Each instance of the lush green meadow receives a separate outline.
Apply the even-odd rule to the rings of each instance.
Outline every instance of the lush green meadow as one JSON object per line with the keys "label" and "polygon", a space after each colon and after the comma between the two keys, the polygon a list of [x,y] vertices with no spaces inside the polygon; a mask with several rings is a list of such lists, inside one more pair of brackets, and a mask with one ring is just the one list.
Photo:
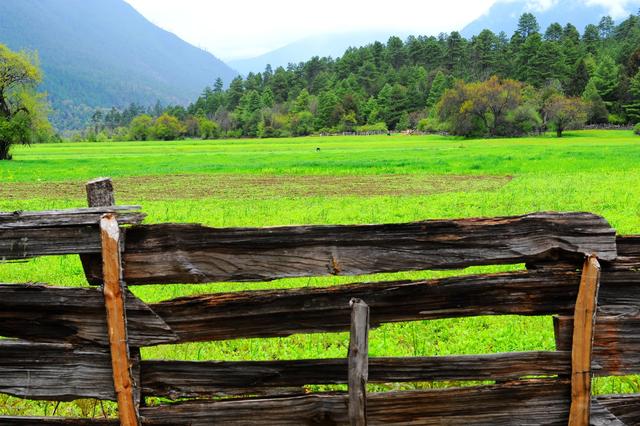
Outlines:
{"label": "lush green meadow", "polygon": [[[84,206],[83,182],[98,176],[113,176],[118,204],[140,204],[148,215],[147,222],[197,222],[213,226],[257,226],[299,224],[400,222],[427,219],[521,214],[536,211],[589,211],[603,215],[622,234],[640,233],[640,138],[627,131],[588,131],[571,133],[564,138],[540,137],[516,139],[468,140],[437,136],[387,136],[249,140],[55,144],[16,148],[13,161],[0,163],[0,211],[33,210]],[[545,349],[554,350],[551,318],[485,317],[386,325],[371,332],[371,356],[419,356]],[[302,335],[276,339],[254,339],[151,348],[142,352],[146,358],[209,360],[246,360],[345,357],[348,340],[346,333]],[[328,277],[280,280],[271,283],[155,286],[135,288],[134,293],[146,301],[158,301],[184,295],[212,292],[327,285],[358,280],[435,277],[446,274],[427,271],[362,277]],[[35,259],[29,262],[0,264],[0,282],[36,281],[68,286],[86,286],[79,260],[74,256]],[[5,406],[5,412],[41,415],[54,409],[52,404],[27,402],[0,396],[0,407]],[[640,391],[640,383],[636,377],[597,380],[597,392]],[[92,413],[91,402],[62,404],[57,414]],[[522,265],[479,268],[462,273],[516,269]],[[425,388],[442,384],[419,384]]]}

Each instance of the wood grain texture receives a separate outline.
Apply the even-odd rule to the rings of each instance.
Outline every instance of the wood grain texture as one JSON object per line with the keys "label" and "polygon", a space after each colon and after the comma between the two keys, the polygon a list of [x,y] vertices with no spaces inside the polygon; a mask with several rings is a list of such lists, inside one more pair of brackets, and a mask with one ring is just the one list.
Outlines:
{"label": "wood grain texture", "polygon": [[[143,393],[148,396],[157,396],[175,399],[194,397],[199,398],[227,395],[263,394],[268,390],[294,386],[301,388],[307,385],[346,384],[348,376],[348,360],[336,359],[228,362],[146,361],[141,362]],[[519,353],[433,357],[393,358],[369,358],[368,382],[376,383],[437,381],[492,380],[513,381],[528,376],[541,376],[570,375],[571,369],[570,352],[525,352]]]}
{"label": "wood grain texture", "polygon": [[[107,400],[115,400],[111,369],[110,352],[105,348],[95,347],[81,347],[68,344],[47,344],[8,340],[0,340],[0,393],[35,400],[46,400],[69,401],[82,398],[93,398]],[[134,377],[139,381],[140,370],[138,357],[132,359]]]}
{"label": "wood grain texture", "polygon": [[223,293],[182,298],[152,305],[152,309],[165,320],[183,342],[234,339],[238,338],[286,336],[297,333],[332,332],[349,330],[350,312],[347,302],[353,298],[366,300],[371,309],[371,327],[384,323],[481,315],[547,315],[555,313],[573,314],[580,276],[577,272],[524,272],[462,276],[435,280],[368,283],[336,286],[324,288]]}
{"label": "wood grain texture", "polygon": [[112,368],[112,376],[118,404],[118,413],[121,426],[136,426],[140,424],[137,404],[134,395],[134,381],[131,369],[132,365],[130,358],[127,331],[127,321],[125,305],[125,291],[122,279],[122,269],[120,253],[120,230],[116,218],[111,214],[105,214],[100,221],[100,226],[102,243],[103,277],[104,284],[103,289]]}
{"label": "wood grain texture", "polygon": [[595,255],[591,255],[586,258],[582,271],[581,281],[575,308],[572,342],[572,390],[571,394],[572,398],[569,420],[569,426],[588,426],[590,419],[591,397],[591,372],[592,353],[598,294],[600,282],[600,265]]}
{"label": "wood grain texture", "polygon": [[591,401],[590,412],[590,420],[588,424],[591,426],[626,426],[626,424],[618,418],[607,408],[600,403],[597,399],[593,398]]}
{"label": "wood grain texture", "polygon": [[[89,207],[106,207],[115,205],[115,198],[113,185],[110,178],[98,178],[88,182],[86,185],[87,202]],[[103,285],[102,259],[101,254],[81,254],[80,257],[87,282],[92,285]]]}
{"label": "wood grain texture", "polygon": [[296,226],[292,227],[215,229],[194,225],[160,225],[138,226],[128,229],[124,256],[125,280],[129,285],[159,283],[192,283],[226,281],[264,281],[288,277],[332,275],[352,275],[409,270],[448,269],[477,265],[516,263],[596,252],[603,259],[612,260],[616,257],[615,232],[602,217],[586,213],[538,213],[519,217],[480,219],[440,220],[403,224],[335,226]]}
{"label": "wood grain texture", "polygon": [[0,213],[0,261],[22,259],[38,256],[89,253],[100,253],[100,239],[98,225],[102,214],[111,213],[117,215],[121,225],[140,224],[146,215],[136,211],[140,207],[134,206],[128,206],[116,207],[112,206],[91,208],[37,212],[28,212],[20,211],[8,213]]}
{"label": "wood grain texture", "polygon": [[640,394],[628,394],[626,395],[609,395],[597,397],[598,403],[602,405],[618,419],[629,426],[640,424]]}
{"label": "wood grain texture", "polygon": [[[605,316],[597,315],[594,336],[592,368],[593,373],[598,376],[640,374],[640,316]],[[555,319],[556,337],[556,348],[562,351],[571,350],[571,346],[573,331],[573,317],[560,317]]]}
{"label": "wood grain texture", "polygon": [[[103,295],[99,289],[87,288],[53,287],[35,284],[0,284],[0,336],[10,337],[39,342],[59,343],[64,341],[80,345],[95,344],[108,346],[107,330]],[[129,341],[134,346],[141,346],[175,342],[177,339],[167,324],[146,305],[132,294],[128,293],[126,299]]]}
{"label": "wood grain texture", "polygon": [[[540,425],[567,425],[570,394],[570,384],[565,381],[543,381],[539,382],[513,383],[503,385],[416,392],[394,392],[368,395],[368,425],[440,425],[444,424],[493,425],[533,424]],[[303,396],[283,398],[235,400],[212,402],[199,401],[140,409],[145,424],[181,426],[186,425],[195,426],[217,424],[232,425],[246,425],[249,420],[251,425],[349,425],[347,410],[348,396],[341,394],[310,394]]]}
{"label": "wood grain texture", "polygon": [[121,225],[131,225],[140,224],[146,215],[139,211],[141,206],[93,206],[95,207],[62,210],[40,211],[28,211],[0,212],[0,230],[44,228],[65,227],[70,227],[88,225],[98,225],[101,217],[105,214],[112,214],[116,215]]}
{"label": "wood grain texture", "polygon": [[367,401],[367,393],[366,388],[368,380],[369,316],[369,306],[363,301],[359,299],[353,299],[349,302],[351,309],[351,319],[350,338],[348,356],[348,386],[349,404],[348,413],[351,426],[367,426],[367,421],[366,409]]}

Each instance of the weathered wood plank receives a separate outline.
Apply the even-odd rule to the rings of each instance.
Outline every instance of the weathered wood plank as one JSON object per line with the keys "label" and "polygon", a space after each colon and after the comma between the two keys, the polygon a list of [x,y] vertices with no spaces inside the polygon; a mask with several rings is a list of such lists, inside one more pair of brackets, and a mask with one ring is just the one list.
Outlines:
{"label": "weathered wood plank", "polygon": [[589,425],[592,426],[625,426],[627,425],[614,415],[605,407],[597,401],[594,397],[591,401],[591,405],[590,410],[591,411]]}
{"label": "weathered wood plank", "polygon": [[345,300],[356,298],[366,300],[371,309],[371,327],[392,322],[484,315],[547,315],[555,313],[572,314],[580,278],[579,272],[530,273],[524,271],[503,274],[463,276],[435,280],[370,283],[290,290],[223,293],[182,298],[151,305],[152,310],[165,320],[183,342],[233,339],[249,337],[267,337],[286,336],[297,333],[332,332],[349,330],[350,312]]}
{"label": "weathered wood plank", "polygon": [[[545,381],[541,382],[513,383],[503,385],[416,392],[394,392],[368,395],[368,425],[440,425],[444,424],[493,425],[533,424],[548,425],[567,425],[570,391],[569,383],[562,381]],[[246,425],[249,418],[253,425],[348,425],[347,396],[339,394],[311,394],[303,396],[284,398],[233,400],[214,402],[199,401],[141,409],[142,416],[147,424],[176,426],[185,425],[195,426],[216,424],[235,425]]]}
{"label": "weathered wood plank", "polygon": [[640,394],[629,394],[625,395],[609,395],[597,397],[597,401],[620,420],[629,426],[640,424]]}
{"label": "weathered wood plank", "polygon": [[138,226],[127,230],[126,249],[124,254],[125,280],[129,285],[159,283],[191,283],[225,281],[262,281],[288,277],[331,275],[351,275],[408,270],[447,269],[478,265],[520,263],[529,261],[597,252],[601,259],[612,260],[616,257],[615,232],[603,218],[587,213],[540,213],[523,216],[504,218],[425,221],[407,224],[332,226],[306,226],[263,228],[239,228],[217,229],[193,225],[160,225]]}
{"label": "weathered wood plank", "polygon": [[[226,395],[261,394],[271,388],[298,387],[314,384],[346,384],[348,376],[348,359],[320,359],[314,360],[223,362],[149,361],[141,362],[143,393],[147,396],[157,396],[175,399],[192,397],[201,398]],[[526,352],[520,353],[433,357],[397,358],[369,358],[368,382],[375,383],[436,381],[494,380],[513,381],[524,377],[541,376],[569,375],[571,370],[570,352]]]}
{"label": "weathered wood plank", "polygon": [[595,255],[591,255],[586,258],[582,271],[582,277],[575,307],[573,336],[572,341],[572,397],[569,421],[569,426],[588,426],[590,419],[591,397],[591,366],[594,329],[596,314],[598,289],[600,284],[600,265]]}
{"label": "weathered wood plank", "polygon": [[[68,344],[48,344],[9,340],[0,340],[0,393],[35,400],[48,400],[69,401],[82,398],[93,398],[107,400],[116,400],[112,379],[110,355],[108,349],[97,347],[81,347]],[[139,358],[133,357],[132,362],[134,376],[139,382],[140,371]]]}
{"label": "weathered wood plank", "polygon": [[349,405],[348,412],[351,426],[367,426],[366,408],[367,402],[367,396],[366,387],[368,379],[368,359],[369,311],[369,306],[363,301],[359,299],[353,299],[350,301],[351,311],[351,319],[350,340],[348,356],[348,383]]}
{"label": "weathered wood plank", "polygon": [[125,289],[122,280],[122,267],[120,253],[120,230],[116,218],[111,214],[105,214],[100,221],[100,226],[102,243],[103,277],[104,284],[103,289],[107,321],[107,326],[111,359],[114,388],[117,396],[118,412],[121,426],[136,426],[140,424],[137,404],[134,397],[134,380],[132,375],[127,332],[127,321],[125,305]]}
{"label": "weathered wood plank", "polygon": [[89,225],[98,225],[102,215],[110,213],[116,215],[121,225],[133,225],[140,224],[143,220],[146,214],[139,212],[141,206],[109,206],[99,207],[95,207],[62,210],[40,211],[28,211],[0,212],[0,230],[42,228],[48,228]]}
{"label": "weathered wood plank", "polygon": [[[594,374],[599,376],[640,374],[640,315],[604,316],[598,315],[596,319],[594,338],[592,369]],[[571,349],[573,330],[573,318],[561,316],[554,319],[556,331],[556,348],[561,351],[567,351]]]}
{"label": "weathered wood plank", "polygon": [[[58,343],[64,341],[79,344],[94,343],[108,347],[107,330],[103,296],[100,290],[93,288],[72,288],[55,287],[33,284],[0,284],[0,335],[33,341]],[[131,346],[141,346],[176,342],[176,337],[166,323],[160,318],[145,304],[129,292],[126,299],[129,338]]]}

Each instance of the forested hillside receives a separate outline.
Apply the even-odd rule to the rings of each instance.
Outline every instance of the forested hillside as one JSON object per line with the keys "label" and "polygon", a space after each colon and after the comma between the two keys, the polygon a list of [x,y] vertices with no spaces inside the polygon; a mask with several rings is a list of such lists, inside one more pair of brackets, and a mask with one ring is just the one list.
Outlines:
{"label": "forested hillside", "polygon": [[165,103],[189,103],[199,94],[204,86],[212,84],[218,76],[228,84],[236,73],[212,55],[185,42],[174,35],[155,26],[122,0],[1,0],[0,5],[0,42],[15,50],[37,51],[44,74],[43,89],[47,91],[54,110],[52,120],[58,129],[83,127],[97,107],[124,107],[132,102],[151,105],[159,100]]}
{"label": "forested hillside", "polygon": [[[599,123],[628,124],[640,121],[640,17],[634,14],[616,25],[611,18],[605,17],[581,30],[572,25],[551,24],[548,28],[541,28],[533,14],[523,14],[517,22],[517,30],[510,35],[485,30],[468,40],[456,32],[435,37],[390,38],[386,43],[376,42],[366,46],[348,50],[337,60],[315,57],[304,63],[271,69],[234,79],[227,91],[219,81],[217,86],[207,88],[189,108],[172,107],[158,120],[145,115],[131,135],[136,138],[163,137],[167,132],[153,132],[154,124],[164,131],[171,121],[173,128],[171,135],[212,137],[212,135],[263,137],[375,129],[404,129],[445,130],[460,134],[504,135],[519,134],[552,127],[551,117],[566,118],[566,109],[575,109],[569,121]],[[124,115],[114,110],[107,123],[97,122],[93,130],[109,132],[118,127],[129,125]],[[482,105],[488,99],[509,99],[507,110],[501,111],[499,124],[495,105]],[[458,116],[451,115],[452,109],[443,109],[443,94],[451,88],[449,108],[459,101]],[[469,121],[464,125],[477,127],[466,131],[450,121],[459,118]],[[465,86],[456,81],[488,83]],[[451,97],[457,94],[463,98],[456,100]]]}

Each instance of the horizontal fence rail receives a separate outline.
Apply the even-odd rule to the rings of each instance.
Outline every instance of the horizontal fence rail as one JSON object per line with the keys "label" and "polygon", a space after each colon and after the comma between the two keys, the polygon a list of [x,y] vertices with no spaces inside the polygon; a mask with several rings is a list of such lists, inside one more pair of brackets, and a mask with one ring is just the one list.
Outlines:
{"label": "horizontal fence rail", "polygon": [[[209,228],[196,225],[140,225],[145,215],[136,207],[116,207],[110,180],[99,179],[88,184],[90,208],[60,211],[0,213],[0,260],[14,260],[46,255],[81,254],[87,280],[93,285],[103,283],[103,260],[99,223],[106,216],[123,227],[118,230],[125,242],[111,246],[111,272],[118,269],[117,254],[122,256],[124,336],[109,342],[103,288],[67,288],[38,284],[0,284],[0,349],[0,393],[36,400],[70,401],[81,397],[117,401],[113,371],[118,362],[123,373],[129,365],[130,385],[118,385],[135,402],[129,419],[80,419],[0,417],[0,425],[135,425],[162,425],[257,424],[262,425],[515,424],[630,425],[640,423],[640,396],[613,395],[589,399],[591,376],[640,374],[640,236],[619,237],[603,218],[589,213],[541,213],[512,217],[431,221],[384,225],[296,226],[268,228]],[[487,315],[554,315],[555,351],[405,358],[368,356],[368,329],[389,323]],[[293,334],[351,331],[351,354],[339,359],[247,361],[181,361],[141,359],[139,348],[164,344],[289,336]],[[125,285],[199,283],[233,281],[263,281],[291,277],[362,274],[526,263],[526,270],[413,281],[358,282],[330,287],[206,294],[147,304],[128,291]],[[367,393],[365,384],[440,382],[496,382],[492,385],[415,391]],[[588,333],[574,338],[575,323],[589,325],[590,313],[581,307],[597,303],[591,351]],[[347,385],[348,393],[307,393],[310,385]],[[575,402],[576,348],[582,350],[580,405]],[[602,265],[599,277],[581,269],[585,256]],[[182,402],[144,406],[144,397],[158,397]],[[368,312],[352,318],[351,300]],[[576,305],[582,281],[592,286]],[[116,344],[126,356],[112,355]],[[111,284],[117,288],[118,276],[111,274]]]}

